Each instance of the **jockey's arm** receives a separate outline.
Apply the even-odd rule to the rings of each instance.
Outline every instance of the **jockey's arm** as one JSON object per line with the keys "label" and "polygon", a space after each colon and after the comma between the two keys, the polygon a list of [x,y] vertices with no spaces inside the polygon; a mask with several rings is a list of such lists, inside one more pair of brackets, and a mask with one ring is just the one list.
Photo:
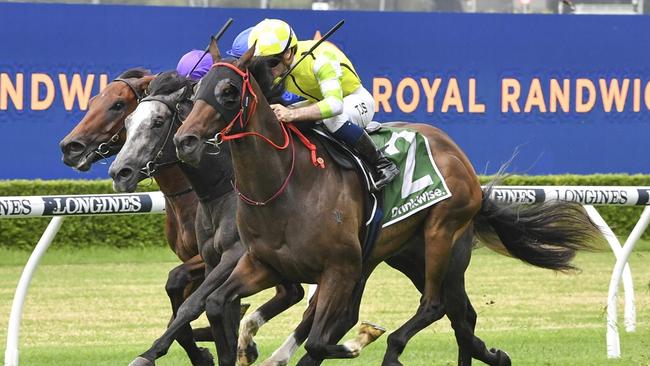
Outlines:
{"label": "jockey's arm", "polygon": [[314,121],[332,117],[343,113],[343,90],[340,80],[342,73],[340,62],[332,55],[326,53],[317,57],[314,62],[313,71],[319,85],[323,99],[313,104],[298,108],[292,109],[288,109],[278,105],[273,105],[272,107],[279,119],[284,122]]}

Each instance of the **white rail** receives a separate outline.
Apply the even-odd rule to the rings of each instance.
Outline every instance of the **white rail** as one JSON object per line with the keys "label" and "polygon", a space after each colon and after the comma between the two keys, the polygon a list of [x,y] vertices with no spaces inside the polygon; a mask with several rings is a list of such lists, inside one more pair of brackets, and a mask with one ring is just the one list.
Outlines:
{"label": "white rail", "polygon": [[[500,186],[493,189],[491,197],[500,200],[508,202],[537,203],[553,200],[559,200],[575,202],[583,204],[593,221],[599,225],[616,258],[616,263],[613,270],[609,286],[607,305],[607,332],[606,336],[607,354],[608,358],[621,358],[617,313],[617,296],[620,282],[623,277],[625,296],[624,325],[627,332],[634,332],[636,328],[636,315],[633,284],[631,272],[628,260],[637,242],[650,223],[650,187],[612,186]],[[611,229],[596,210],[593,205],[636,206],[645,206],[643,211],[632,232],[623,246]]]}
{"label": "white rail", "polygon": [[165,208],[165,199],[160,191],[134,194],[81,195],[71,196],[30,196],[0,197],[0,218],[35,217],[52,216],[52,219],[33,251],[20,277],[14,297],[8,324],[7,339],[4,366],[19,366],[19,337],[24,303],[32,277],[41,259],[54,239],[63,221],[65,216],[98,215],[140,214],[163,213]]}
{"label": "white rail", "polygon": [[[618,287],[622,276],[625,293],[625,323],[626,331],[631,332],[635,331],[636,317],[631,271],[627,262],[636,243],[650,222],[650,187],[586,186],[498,186],[493,188],[491,197],[500,201],[524,203],[539,203],[551,200],[559,200],[575,202],[583,204],[591,218],[601,227],[617,259],[610,282],[607,305],[607,353],[610,358],[620,358],[620,344],[617,324],[617,299]],[[165,200],[161,191],[131,194],[82,195],[68,196],[28,196],[0,197],[0,218],[33,217],[53,217],[30,257],[23,271],[16,290],[9,320],[5,358],[5,366],[17,366],[19,362],[19,335],[24,301],[32,278],[41,258],[51,244],[63,221],[65,216],[139,214],[164,213]],[[610,228],[595,209],[594,205],[637,206],[646,206],[633,231],[622,246]]]}

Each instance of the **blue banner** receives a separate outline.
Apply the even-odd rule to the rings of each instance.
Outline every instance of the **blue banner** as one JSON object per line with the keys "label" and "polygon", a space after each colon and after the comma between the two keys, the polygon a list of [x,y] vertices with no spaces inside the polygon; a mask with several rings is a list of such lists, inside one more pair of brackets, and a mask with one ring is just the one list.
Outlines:
{"label": "blue banner", "polygon": [[175,68],[179,58],[190,49],[204,49],[211,35],[231,16],[236,21],[219,44],[226,51],[238,32],[269,16],[290,22],[301,40],[317,37],[343,18],[347,23],[330,39],[350,57],[368,90],[372,92],[376,101],[376,121],[402,121],[430,123],[448,132],[468,155],[479,173],[493,173],[518,150],[510,171],[529,174],[650,173],[650,165],[644,160],[650,153],[645,135],[650,127],[650,74],[649,70],[650,18],[645,16],[606,16],[400,13],[276,10],[24,4],[4,3],[0,5],[0,133],[1,179],[107,178],[107,165],[96,165],[89,173],[78,173],[63,165],[58,143],[82,118],[90,97],[122,71],[139,65],[156,72]]}

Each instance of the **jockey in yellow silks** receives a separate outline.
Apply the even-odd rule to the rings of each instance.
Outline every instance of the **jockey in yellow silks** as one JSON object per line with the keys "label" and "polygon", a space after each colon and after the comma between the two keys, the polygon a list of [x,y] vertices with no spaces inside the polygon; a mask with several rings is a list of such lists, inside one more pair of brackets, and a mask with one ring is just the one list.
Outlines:
{"label": "jockey in yellow silks", "polygon": [[[358,152],[361,158],[374,168],[376,189],[380,189],[400,174],[398,169],[375,145],[363,128],[371,121],[374,115],[374,98],[363,86],[352,64],[345,54],[331,43],[323,42],[297,65],[285,79],[284,86],[289,92],[307,98],[307,102],[290,109],[276,103],[271,106],[277,118],[282,122],[321,121],[334,136]],[[299,41],[292,29],[286,22],[276,19],[265,19],[253,27],[248,39],[249,48],[255,46],[255,56],[267,58],[267,62],[276,78],[287,72],[303,54],[310,50],[316,41]]]}

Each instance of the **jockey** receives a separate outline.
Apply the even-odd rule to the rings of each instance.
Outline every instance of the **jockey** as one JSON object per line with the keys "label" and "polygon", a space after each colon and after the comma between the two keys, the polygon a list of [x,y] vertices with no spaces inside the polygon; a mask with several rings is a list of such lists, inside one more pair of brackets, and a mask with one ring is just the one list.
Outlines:
{"label": "jockey", "polygon": [[[233,42],[231,49],[225,52],[228,55],[234,57],[238,59],[249,49],[248,43],[248,39],[253,27],[250,27],[240,33],[239,33]],[[284,105],[290,105],[304,100],[305,99],[288,91],[285,91],[282,96],[282,98],[286,104]]]}
{"label": "jockey", "polygon": [[[176,68],[179,75],[194,80],[199,80],[206,74],[209,72],[212,66],[213,62],[211,55],[201,50],[192,50],[181,57]],[[197,65],[195,69],[192,72],[192,68]],[[204,55],[202,59],[202,55]]]}
{"label": "jockey", "polygon": [[228,55],[238,59],[248,50],[248,38],[253,27],[249,27],[243,31],[238,34],[234,40],[231,49],[225,52]]}
{"label": "jockey", "polygon": [[[363,86],[352,64],[345,54],[332,44],[325,41],[313,51],[311,57],[304,58],[285,79],[284,87],[289,91],[305,98],[312,103],[296,108],[289,108],[276,104],[271,106],[277,118],[283,123],[321,120],[325,126],[335,137],[356,150],[362,158],[375,169],[376,189],[379,190],[398,175],[399,171],[395,164],[383,155],[363,128],[371,121],[374,115],[374,98]],[[266,57],[274,77],[280,77],[290,69],[299,58],[313,46],[316,41],[299,41],[292,29],[286,22],[276,19],[266,19],[254,26],[248,39],[248,47],[255,47],[255,56]]]}

